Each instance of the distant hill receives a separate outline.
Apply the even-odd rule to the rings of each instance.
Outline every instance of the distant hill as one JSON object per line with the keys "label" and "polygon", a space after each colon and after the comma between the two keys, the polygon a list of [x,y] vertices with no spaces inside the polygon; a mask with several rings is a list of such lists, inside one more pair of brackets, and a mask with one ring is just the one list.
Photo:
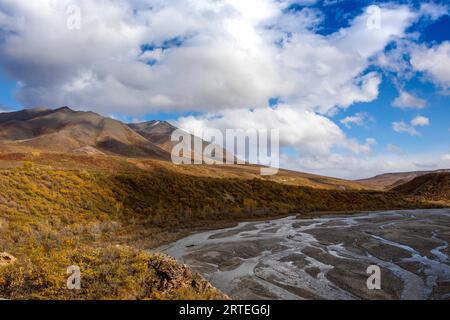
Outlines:
{"label": "distant hill", "polygon": [[173,144],[171,140],[171,136],[173,132],[177,130],[178,128],[165,121],[160,121],[155,120],[151,121],[138,123],[133,123],[127,124],[130,128],[161,148],[165,150],[170,153],[172,149]]}
{"label": "distant hill", "polygon": [[427,200],[436,201],[450,201],[450,172],[442,172],[438,173],[433,173],[419,176],[408,182],[395,187],[393,190],[406,195],[419,197]]}
{"label": "distant hill", "polygon": [[158,159],[169,159],[170,155],[165,151],[140,135],[121,122],[110,118],[103,117],[93,112],[72,111],[68,106],[53,110],[40,108],[0,114],[0,145],[3,152],[18,152],[37,151],[71,153],[106,154],[133,157],[150,157]]}
{"label": "distant hill", "polygon": [[[239,165],[190,165],[178,166],[171,163],[171,151],[176,142],[171,142],[171,135],[177,128],[168,122],[157,120],[139,123],[128,124],[91,112],[74,111],[66,106],[58,109],[36,108],[12,112],[0,113],[0,167],[6,168],[17,165],[21,160],[30,160],[37,164],[63,166],[70,168],[83,166],[102,170],[120,167],[125,162],[139,169],[150,170],[162,168],[178,173],[206,177],[250,179],[261,178],[260,166],[251,164]],[[287,170],[280,170],[278,175],[263,179],[285,184],[325,189],[374,189],[383,190],[385,185],[390,185],[400,179],[402,174],[390,174],[362,181],[352,181]],[[227,151],[217,147],[217,158],[226,158]],[[205,147],[208,143],[192,135],[192,140]],[[412,179],[416,175],[406,177]]]}
{"label": "distant hill", "polygon": [[[172,134],[179,129],[168,122],[154,120],[146,122],[128,124],[129,127],[153,143],[167,152],[171,153],[173,148],[179,141],[172,142],[171,138]],[[192,149],[191,160],[197,155],[202,160],[203,152],[209,143],[193,135],[189,135],[191,139],[191,147]],[[221,160],[222,158],[225,163],[227,155],[227,151],[217,146],[215,157]],[[201,153],[196,155],[194,147],[196,145],[201,146]],[[231,158],[235,159],[234,155],[230,154]]]}
{"label": "distant hill", "polygon": [[371,188],[384,190],[383,189],[388,190],[405,183],[410,181],[417,177],[432,173],[443,172],[450,172],[450,169],[440,169],[442,170],[430,171],[416,171],[410,172],[390,173],[382,174],[371,178],[365,179],[356,180],[356,182]]}

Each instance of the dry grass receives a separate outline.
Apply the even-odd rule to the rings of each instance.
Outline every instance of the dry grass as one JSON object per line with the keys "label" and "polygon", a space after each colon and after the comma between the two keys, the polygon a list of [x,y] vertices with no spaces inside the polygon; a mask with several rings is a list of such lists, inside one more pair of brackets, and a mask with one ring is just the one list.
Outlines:
{"label": "dry grass", "polygon": [[32,161],[35,167],[70,170],[74,168],[91,171],[122,172],[151,172],[164,169],[175,173],[200,177],[229,178],[242,179],[258,179],[275,182],[288,185],[325,189],[354,190],[370,190],[371,188],[356,182],[340,179],[286,170],[280,170],[278,174],[274,176],[262,177],[260,174],[260,167],[255,165],[175,165],[170,162],[151,159],[143,159],[101,155],[67,154],[32,152],[24,153],[0,153],[0,168],[4,168],[21,167],[25,161]]}
{"label": "dry grass", "polygon": [[[53,158],[33,155],[27,158],[0,160],[15,164],[0,171],[0,252],[7,252],[19,259],[14,265],[0,269],[0,296],[7,298],[104,299],[142,299],[225,298],[219,292],[186,268],[167,258],[161,265],[161,257],[141,251],[179,237],[197,228],[219,226],[242,220],[267,218],[294,213],[307,213],[323,211],[338,211],[377,210],[425,207],[429,205],[413,200],[406,200],[400,194],[369,191],[341,190],[326,190],[280,184],[259,179],[212,178],[170,171],[156,163],[152,170],[141,170],[125,159],[116,158],[68,157]],[[71,265],[81,265],[83,274],[83,291],[75,292],[66,289],[66,268]]]}
{"label": "dry grass", "polygon": [[441,173],[432,173],[417,177],[412,180],[393,189],[398,192],[409,196],[413,196],[432,201],[450,202],[450,173],[446,172]]}

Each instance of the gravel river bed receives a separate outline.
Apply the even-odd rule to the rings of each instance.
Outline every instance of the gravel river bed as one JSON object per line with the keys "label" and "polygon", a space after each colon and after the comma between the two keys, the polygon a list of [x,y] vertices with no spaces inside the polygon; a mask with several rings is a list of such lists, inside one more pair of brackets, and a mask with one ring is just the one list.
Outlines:
{"label": "gravel river bed", "polygon": [[[326,216],[313,219],[302,219],[291,217],[263,222],[244,222],[233,228],[198,233],[158,249],[186,264],[209,280],[212,284],[235,299],[450,299],[450,210],[446,209],[426,210],[392,211],[346,215]],[[381,271],[381,290],[369,290],[366,283],[369,276],[366,269],[372,265],[378,266]]]}

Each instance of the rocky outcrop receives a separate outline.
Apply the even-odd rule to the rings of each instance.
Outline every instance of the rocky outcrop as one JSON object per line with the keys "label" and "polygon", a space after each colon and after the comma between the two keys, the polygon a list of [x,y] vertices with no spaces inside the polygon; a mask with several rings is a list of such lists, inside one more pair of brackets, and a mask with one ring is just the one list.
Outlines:
{"label": "rocky outcrop", "polygon": [[17,259],[13,256],[8,253],[5,252],[1,252],[3,253],[0,253],[0,267],[3,267],[11,265],[15,263]]}
{"label": "rocky outcrop", "polygon": [[158,291],[162,298],[168,298],[170,299],[173,292],[179,292],[185,290],[192,290],[203,296],[210,298],[222,300],[229,300],[230,298],[214,287],[206,280],[198,274],[193,272],[188,266],[180,264],[174,259],[168,256],[159,253],[150,264],[151,269],[153,269],[159,280]]}

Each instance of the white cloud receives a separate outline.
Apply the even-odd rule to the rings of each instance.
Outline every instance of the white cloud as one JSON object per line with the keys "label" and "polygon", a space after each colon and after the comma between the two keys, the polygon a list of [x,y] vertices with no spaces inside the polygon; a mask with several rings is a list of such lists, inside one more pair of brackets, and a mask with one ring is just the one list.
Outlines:
{"label": "white cloud", "polygon": [[[381,78],[377,72],[365,73],[372,56],[382,51],[389,41],[400,38],[418,14],[406,6],[383,5],[382,10],[382,28],[372,30],[366,26],[370,14],[366,12],[335,34],[324,36],[314,33],[314,28],[321,20],[320,13],[309,7],[297,12],[283,11],[292,1],[258,0],[247,1],[225,0],[176,0],[168,2],[160,0],[139,1],[129,0],[67,0],[55,1],[45,0],[27,1],[1,0],[0,30],[7,30],[0,35],[0,64],[10,76],[22,83],[17,97],[26,105],[73,106],[92,109],[105,113],[140,115],[159,110],[182,110],[206,112],[227,109],[265,108],[270,97],[278,97],[296,108],[324,113],[332,112],[337,106],[345,108],[356,102],[367,102],[376,99]],[[69,30],[65,27],[67,18],[66,9],[69,4],[80,5],[82,30]],[[141,45],[151,44],[157,47],[152,51],[141,52]],[[176,45],[163,49],[168,40],[183,39]]]}
{"label": "white cloud", "polygon": [[[387,44],[405,37],[405,31],[421,14],[436,18],[440,11],[433,7],[423,7],[418,12],[406,5],[381,4],[382,13],[381,28],[367,28],[370,12],[364,12],[349,22],[349,26],[327,36],[315,33],[323,18],[320,11],[310,7],[295,12],[283,10],[289,5],[299,1],[283,0],[145,0],[38,0],[32,1],[0,0],[0,68],[21,84],[18,90],[18,99],[27,106],[42,105],[53,107],[64,105],[93,110],[109,115],[138,117],[155,111],[195,111],[204,115],[178,119],[181,127],[203,126],[217,128],[280,128],[282,145],[297,148],[305,161],[304,167],[314,168],[314,158],[326,173],[326,160],[330,172],[351,171],[357,155],[370,154],[376,141],[370,137],[361,143],[349,137],[325,115],[330,115],[357,102],[370,102],[377,98],[382,77],[378,71],[367,72],[377,56],[381,56]],[[430,75],[444,87],[449,85],[446,79],[447,48],[442,46],[434,48],[420,47],[416,52],[414,66]],[[79,5],[82,13],[81,30],[68,30],[66,10],[69,4]],[[277,98],[285,104],[272,109],[267,106],[269,98]],[[366,120],[354,119],[343,119],[343,125],[358,125]],[[343,149],[353,156],[335,155],[335,148]],[[304,0],[302,4],[311,4],[313,0]]]}
{"label": "white cloud", "polygon": [[404,36],[404,30],[418,17],[417,13],[413,12],[406,6],[400,6],[388,5],[381,8],[380,24],[379,28],[375,27],[372,28],[368,27],[368,22],[373,18],[373,12],[368,10],[363,14],[355,19],[350,30],[342,29],[340,35],[336,35],[340,42],[339,47],[344,46],[349,51],[355,51],[361,56],[367,58],[382,50],[388,42],[400,37]]}
{"label": "white cloud", "polygon": [[441,86],[444,92],[450,91],[450,42],[447,41],[429,48],[425,46],[416,46],[411,53],[411,63],[414,68],[419,71],[425,72],[437,85]]}
{"label": "white cloud", "polygon": [[373,120],[368,114],[364,112],[359,112],[361,113],[356,113],[355,115],[346,117],[340,121],[343,124],[348,128],[351,128],[353,124],[354,125],[359,126],[364,126],[367,120],[368,121],[373,121]]}
{"label": "white cloud", "polygon": [[377,141],[373,138],[367,138],[364,144],[360,144],[357,140],[353,139],[351,139],[342,144],[346,147],[355,154],[370,154],[372,151],[372,146],[376,145]]}
{"label": "white cloud", "polygon": [[397,122],[393,122],[392,125],[393,130],[399,133],[407,133],[412,136],[421,136],[420,132],[417,131],[415,127],[420,126],[428,126],[430,123],[429,119],[425,117],[421,116],[418,116],[411,120],[410,124],[408,124],[403,121]]}
{"label": "white cloud", "polygon": [[411,125],[414,126],[428,126],[430,123],[429,119],[425,117],[421,116],[417,116],[411,121]]}
{"label": "white cloud", "polygon": [[426,100],[417,97],[405,91],[400,91],[400,93],[398,97],[393,101],[392,105],[399,108],[406,109],[410,108],[421,109],[426,108],[427,104]]}
{"label": "white cloud", "polygon": [[392,123],[392,127],[395,132],[402,133],[407,133],[412,136],[418,136],[420,135],[418,131],[412,126],[408,124],[403,121],[399,121],[401,122],[394,122]]}
{"label": "white cloud", "polygon": [[180,118],[175,125],[192,132],[196,129],[245,129],[249,128],[258,129],[280,129],[280,145],[283,147],[293,147],[303,154],[328,155],[334,147],[340,147],[350,151],[356,154],[361,153],[367,153],[371,151],[371,146],[375,144],[375,140],[369,138],[363,145],[352,139],[347,138],[342,130],[328,118],[306,110],[300,111],[288,105],[280,105],[274,108],[268,108],[252,110],[224,110],[216,114],[212,114],[196,117],[192,116]]}
{"label": "white cloud", "polygon": [[430,2],[431,3],[425,3],[421,4],[420,11],[422,15],[430,17],[432,20],[436,20],[445,15],[448,15],[449,11],[449,7],[446,5],[438,4]]}
{"label": "white cloud", "polygon": [[350,179],[361,179],[370,177],[388,172],[400,172],[411,171],[434,170],[445,168],[450,168],[450,158],[437,154],[420,155],[416,154],[369,155],[363,156],[345,155],[333,153],[325,157],[323,156],[317,157],[306,155],[294,158],[288,156],[284,156],[281,162],[282,166],[290,169]]}
{"label": "white cloud", "polygon": [[289,67],[283,74],[292,75],[292,82],[298,85],[292,87],[292,93],[285,94],[287,101],[294,105],[309,108],[314,107],[314,110],[323,113],[330,112],[336,105],[345,108],[356,102],[369,102],[378,97],[378,88],[381,81],[380,75],[374,72],[362,75],[370,63],[370,58],[383,50],[387,43],[403,35],[406,28],[416,16],[408,7],[400,6],[382,8],[383,26],[378,29],[371,29],[367,27],[367,22],[370,17],[370,13],[366,12],[355,19],[349,28],[343,29],[327,38],[309,34],[295,34],[285,45],[281,57],[285,65]]}
{"label": "white cloud", "polygon": [[393,144],[387,144],[386,147],[386,151],[393,154],[402,155],[406,153],[399,147]]}

